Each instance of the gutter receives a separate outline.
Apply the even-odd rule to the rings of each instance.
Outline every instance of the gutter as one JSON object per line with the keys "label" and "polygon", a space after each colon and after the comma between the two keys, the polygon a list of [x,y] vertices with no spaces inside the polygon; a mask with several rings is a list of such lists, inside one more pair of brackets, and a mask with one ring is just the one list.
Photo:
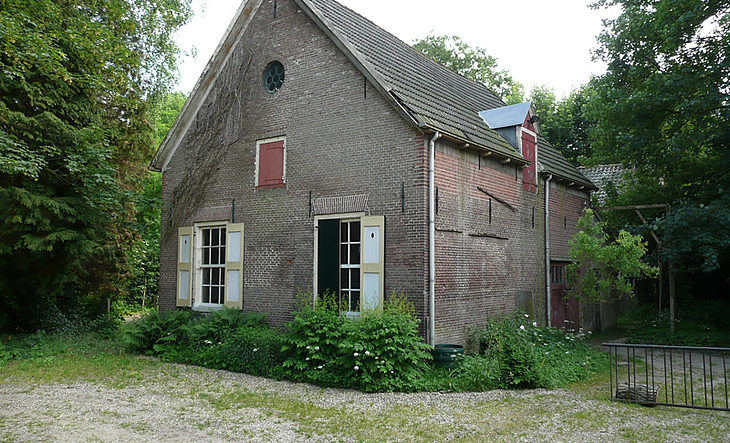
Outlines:
{"label": "gutter", "polygon": [[441,136],[441,132],[437,131],[429,141],[429,168],[428,172],[429,176],[429,344],[433,347],[435,343],[435,281],[436,277],[435,266],[435,175],[435,143]]}
{"label": "gutter", "polygon": [[547,326],[551,328],[551,310],[552,312],[551,299],[550,256],[549,214],[550,215],[549,207],[550,181],[554,178],[551,173],[546,180],[545,185],[545,249],[546,271],[546,299],[547,321]]}

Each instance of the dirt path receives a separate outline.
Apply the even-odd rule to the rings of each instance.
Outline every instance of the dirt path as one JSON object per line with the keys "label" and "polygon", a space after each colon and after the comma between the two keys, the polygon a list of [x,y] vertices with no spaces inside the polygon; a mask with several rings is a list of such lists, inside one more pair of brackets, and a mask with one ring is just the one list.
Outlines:
{"label": "dirt path", "polygon": [[660,408],[646,408],[607,401],[607,394],[584,388],[572,390],[495,391],[482,393],[367,394],[351,390],[323,389],[311,385],[283,382],[240,374],[169,364],[160,364],[115,380],[90,383],[21,385],[10,382],[0,383],[0,442],[282,442],[397,441],[550,442],[729,442],[730,413]]}

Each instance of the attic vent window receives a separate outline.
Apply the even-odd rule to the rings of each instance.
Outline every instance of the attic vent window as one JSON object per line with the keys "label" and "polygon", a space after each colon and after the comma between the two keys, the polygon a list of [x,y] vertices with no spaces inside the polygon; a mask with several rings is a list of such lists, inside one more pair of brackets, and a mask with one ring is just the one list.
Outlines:
{"label": "attic vent window", "polygon": [[284,81],[285,75],[285,71],[283,66],[279,61],[275,61],[270,63],[266,69],[264,76],[264,82],[266,90],[271,94],[273,94],[278,91],[281,87]]}

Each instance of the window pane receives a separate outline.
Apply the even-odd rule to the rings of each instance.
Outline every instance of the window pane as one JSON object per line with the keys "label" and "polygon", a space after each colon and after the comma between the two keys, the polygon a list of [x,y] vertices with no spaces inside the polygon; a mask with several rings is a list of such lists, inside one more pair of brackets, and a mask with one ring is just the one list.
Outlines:
{"label": "window pane", "polygon": [[347,222],[341,222],[340,227],[340,242],[344,243],[349,241],[348,229],[349,223]]}
{"label": "window pane", "polygon": [[348,251],[348,245],[346,244],[341,244],[340,249],[340,263],[343,264],[348,264],[348,260],[347,262],[349,256]]}
{"label": "window pane", "polygon": [[210,244],[210,236],[211,234],[209,229],[203,229],[202,232],[202,242],[203,246],[209,246]]}
{"label": "window pane", "polygon": [[347,269],[341,269],[341,276],[340,287],[343,289],[349,289],[350,280],[349,277],[349,270]]}
{"label": "window pane", "polygon": [[226,244],[226,230],[225,228],[221,228],[220,231],[221,231],[220,238],[220,245],[225,246]]}
{"label": "window pane", "polygon": [[206,269],[202,269],[203,280],[203,284],[205,285],[209,285],[210,283],[210,275],[211,269],[209,268],[204,268]]}
{"label": "window pane", "polygon": [[353,289],[360,289],[360,269],[350,269],[350,288]]}
{"label": "window pane", "polygon": [[211,284],[214,285],[218,285],[219,283],[219,269],[213,269],[211,273]]}
{"label": "window pane", "polygon": [[211,265],[215,265],[220,264],[219,257],[219,252],[217,249],[213,249],[211,250],[210,259],[210,263]]}
{"label": "window pane", "polygon": [[210,288],[207,286],[203,286],[202,289],[202,293],[201,302],[204,303],[210,303],[210,291],[209,293]]}
{"label": "window pane", "polygon": [[354,244],[350,246],[350,264],[359,264],[360,262],[360,245],[358,244]]}
{"label": "window pane", "polygon": [[219,288],[217,287],[211,287],[210,290],[210,303],[220,303],[219,298]]}
{"label": "window pane", "polygon": [[203,264],[205,265],[210,264],[210,249],[208,248],[203,248]]}
{"label": "window pane", "polygon": [[360,223],[356,221],[351,221],[349,224],[349,240],[351,243],[355,243],[359,242],[360,234],[360,229],[359,227]]}
{"label": "window pane", "polygon": [[350,311],[359,311],[360,309],[360,295],[359,291],[351,291],[350,296]]}

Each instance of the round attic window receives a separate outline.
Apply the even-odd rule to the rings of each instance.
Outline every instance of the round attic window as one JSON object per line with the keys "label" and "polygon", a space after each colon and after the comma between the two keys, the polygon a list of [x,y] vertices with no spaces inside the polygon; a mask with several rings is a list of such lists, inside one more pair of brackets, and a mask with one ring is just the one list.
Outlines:
{"label": "round attic window", "polygon": [[285,73],[283,65],[279,61],[274,61],[269,64],[265,71],[264,77],[264,81],[265,87],[268,92],[272,94],[278,91],[281,87],[284,81]]}

